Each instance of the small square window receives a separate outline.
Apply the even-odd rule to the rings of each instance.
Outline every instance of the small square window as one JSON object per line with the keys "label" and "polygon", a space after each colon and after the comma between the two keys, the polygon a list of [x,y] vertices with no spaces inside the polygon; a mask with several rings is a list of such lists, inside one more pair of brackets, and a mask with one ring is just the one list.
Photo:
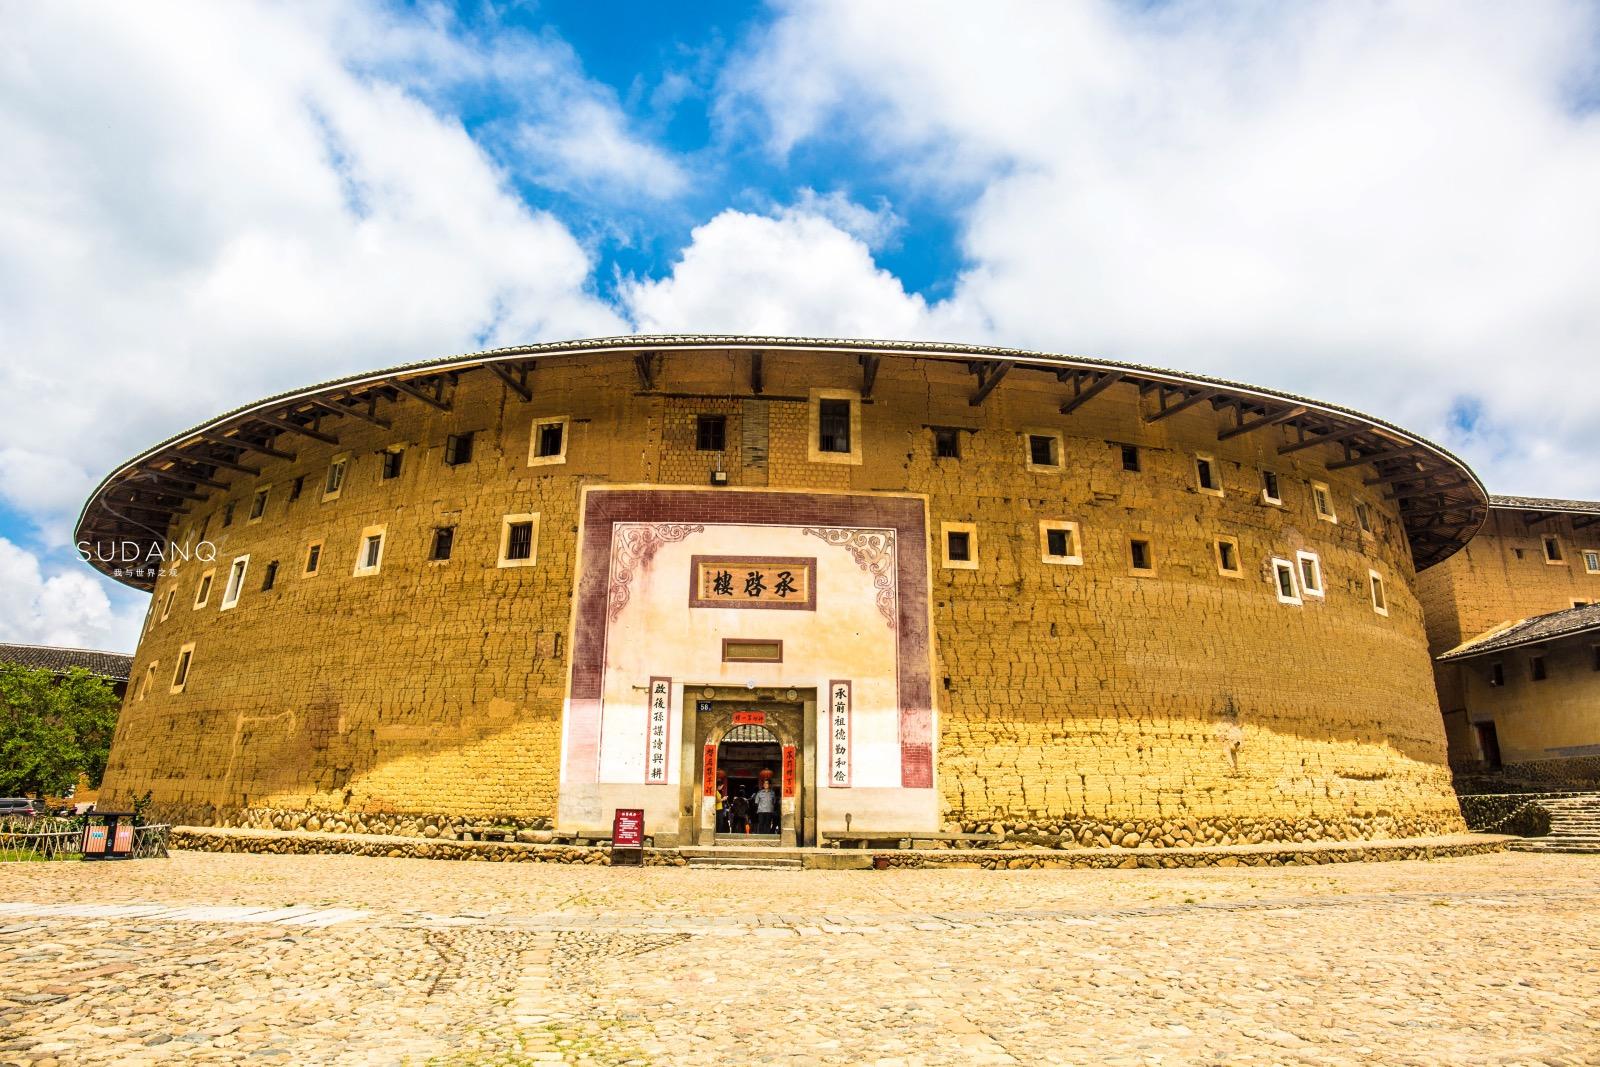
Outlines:
{"label": "small square window", "polygon": [[1552,535],[1546,535],[1541,538],[1546,562],[1552,564],[1561,564],[1565,563],[1563,551],[1559,537]]}
{"label": "small square window", "polygon": [[1206,494],[1219,496],[1223,495],[1219,472],[1214,458],[1208,455],[1196,455],[1195,462],[1196,484],[1199,491]]}
{"label": "small square window", "polygon": [[469,431],[464,433],[447,435],[443,457],[444,465],[457,466],[469,463],[472,458],[475,432]]}
{"label": "small square window", "polygon": [[249,521],[253,523],[261,520],[264,515],[271,487],[260,487],[253,495],[249,515]]}
{"label": "small square window", "polygon": [[1600,550],[1584,550],[1582,554],[1586,573],[1593,574],[1600,574]]}
{"label": "small square window", "polygon": [[1262,500],[1269,504],[1278,505],[1282,504],[1281,492],[1278,475],[1275,471],[1263,469],[1261,473],[1262,487]]}
{"label": "small square window", "polygon": [[214,575],[214,569],[206,569],[201,575],[198,584],[193,608],[197,609],[204,608],[208,602]]}
{"label": "small square window", "polygon": [[1324,591],[1319,558],[1317,554],[1303,551],[1296,554],[1301,592],[1305,596],[1324,597]]}
{"label": "small square window", "polygon": [[952,428],[933,428],[934,454],[935,458],[944,458],[959,459],[961,454],[959,431]]}
{"label": "small square window", "polygon": [[221,525],[225,528],[232,524],[234,518],[236,503],[231,501],[225,504],[223,508]]}
{"label": "small square window", "polygon": [[1543,654],[1531,654],[1529,658],[1530,678],[1535,682],[1546,680],[1548,676],[1545,658]]}
{"label": "small square window", "polygon": [[292,481],[290,491],[288,495],[288,501],[292,502],[299,499],[303,491],[305,477],[302,475],[297,477]]}
{"label": "small square window", "polygon": [[1313,505],[1317,516],[1320,520],[1337,523],[1337,517],[1334,508],[1330,489],[1326,483],[1318,482],[1311,483]]}
{"label": "small square window", "polygon": [[1155,570],[1152,546],[1150,540],[1134,538],[1129,540],[1130,562],[1130,567],[1133,572],[1144,575],[1154,574]]}
{"label": "small square window", "polygon": [[1354,504],[1355,512],[1360,530],[1368,535],[1374,533],[1370,506],[1364,501],[1358,500]]}
{"label": "small square window", "polygon": [[1029,465],[1033,467],[1056,467],[1060,466],[1059,440],[1055,435],[1028,434]]}
{"label": "small square window", "polygon": [[723,452],[726,448],[726,415],[698,415],[696,421],[696,450],[701,451]]}
{"label": "small square window", "polygon": [[1582,599],[1574,599],[1572,602],[1572,608],[1579,608],[1587,606],[1592,602]]}
{"label": "small square window", "polygon": [[381,476],[382,480],[391,480],[399,477],[402,469],[404,451],[397,448],[386,450],[382,455],[382,461]]}
{"label": "small square window", "polygon": [[1374,611],[1381,615],[1387,616],[1388,612],[1384,582],[1383,578],[1375,571],[1369,571],[1369,580],[1371,595],[1371,601]]}
{"label": "small square window", "polygon": [[170,693],[181,693],[185,688],[193,657],[194,643],[188,643],[181,647],[170,687]]}
{"label": "small square window", "polygon": [[1489,668],[1488,685],[1491,687],[1503,687],[1505,684],[1505,677],[1503,664],[1498,662],[1490,664]]}
{"label": "small square window", "polygon": [[1302,603],[1298,588],[1295,565],[1286,559],[1274,558],[1271,562],[1273,579],[1276,597],[1280,603],[1297,605]]}
{"label": "small square window", "polygon": [[810,389],[809,394],[807,456],[808,462],[857,465],[863,461],[862,444],[860,440],[862,412],[859,394],[848,390],[830,389]]}
{"label": "small square window", "polygon": [[386,532],[386,525],[366,527],[362,532],[358,543],[357,560],[352,576],[366,576],[378,573],[381,568]]}
{"label": "small square window", "polygon": [[1216,538],[1215,545],[1215,553],[1217,566],[1220,574],[1232,577],[1242,577],[1242,572],[1238,544],[1236,539],[1231,537]]}
{"label": "small square window", "polygon": [[327,501],[338,498],[342,491],[348,464],[348,456],[342,455],[333,458],[326,474],[322,500]]}
{"label": "small square window", "polygon": [[263,592],[272,590],[274,587],[279,565],[277,561],[270,561],[266,566],[264,573],[263,583],[261,588]]}
{"label": "small square window", "polygon": [[1081,565],[1083,561],[1079,535],[1079,528],[1076,522],[1043,519],[1040,523],[1041,537],[1041,555],[1043,562],[1054,564]]}
{"label": "small square window", "polygon": [[521,514],[503,516],[498,566],[502,568],[533,566],[536,562],[539,515],[535,513]]}
{"label": "small square window", "polygon": [[851,452],[851,402],[847,399],[825,399],[818,400],[818,451],[826,453],[847,454]]}
{"label": "small square window", "polygon": [[942,523],[941,527],[942,567],[954,569],[976,569],[978,565],[977,560],[977,534],[976,525],[971,523]]}
{"label": "small square window", "polygon": [[442,526],[434,529],[429,558],[433,561],[448,561],[452,556],[455,526]]}
{"label": "small square window", "polygon": [[322,541],[315,541],[308,544],[306,555],[303,576],[312,576],[318,573],[322,545]]}
{"label": "small square window", "polygon": [[1142,469],[1140,450],[1137,446],[1129,445],[1120,445],[1122,470],[1129,472],[1139,473]]}
{"label": "small square window", "polygon": [[564,463],[566,459],[569,419],[563,416],[535,420],[531,429],[529,465],[548,465]]}

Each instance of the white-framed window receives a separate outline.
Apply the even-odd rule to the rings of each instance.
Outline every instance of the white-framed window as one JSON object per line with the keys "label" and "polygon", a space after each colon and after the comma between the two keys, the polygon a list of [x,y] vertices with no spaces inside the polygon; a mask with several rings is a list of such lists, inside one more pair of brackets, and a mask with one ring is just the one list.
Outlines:
{"label": "white-framed window", "polygon": [[1276,471],[1264,468],[1260,471],[1262,490],[1262,501],[1268,504],[1281,506],[1283,502],[1279,477]]}
{"label": "white-framed window", "polygon": [[183,692],[190,673],[195,643],[191,642],[180,647],[169,692],[174,694]]}
{"label": "white-framed window", "polygon": [[162,609],[160,615],[160,620],[164,622],[169,616],[174,603],[176,591],[176,585],[169,589],[164,599]]}
{"label": "white-framed window", "polygon": [[1584,550],[1582,554],[1586,573],[1593,574],[1600,574],[1600,550]]}
{"label": "white-framed window", "polygon": [[220,609],[224,611],[231,609],[237,605],[241,594],[250,556],[246,554],[235,558],[230,564]]}
{"label": "white-framed window", "polygon": [[1194,461],[1196,484],[1197,489],[1203,493],[1220,497],[1224,495],[1220,470],[1214,457],[1207,454],[1196,454]]}
{"label": "white-framed window", "polygon": [[145,700],[150,690],[154,686],[157,670],[159,666],[159,659],[148,664],[135,699],[141,701]]}
{"label": "white-framed window", "polygon": [[356,561],[353,576],[365,576],[378,573],[381,567],[386,535],[386,524],[366,527],[361,532],[358,544]]}
{"label": "white-framed window", "polygon": [[1221,536],[1214,540],[1214,555],[1219,574],[1228,577],[1241,578],[1243,574],[1239,545],[1237,539],[1231,536]]}
{"label": "white-framed window", "polygon": [[1317,517],[1321,520],[1337,524],[1338,521],[1330,488],[1327,483],[1314,481],[1311,484],[1312,500]]}
{"label": "white-framed window", "polygon": [[1128,542],[1130,575],[1140,577],[1151,577],[1156,574],[1153,541],[1147,537],[1131,537]]}
{"label": "white-framed window", "polygon": [[1325,593],[1319,555],[1313,552],[1297,551],[1296,559],[1301,596],[1312,597],[1325,597]]}
{"label": "white-framed window", "polygon": [[1064,461],[1064,440],[1061,432],[1045,428],[1027,429],[1023,434],[1024,456],[1026,469],[1033,472],[1058,473],[1062,470]]}
{"label": "white-framed window", "polygon": [[1566,561],[1562,544],[1559,536],[1547,534],[1541,537],[1543,547],[1544,557],[1547,564],[1558,565],[1565,565]]}
{"label": "white-framed window", "polygon": [[323,546],[323,541],[319,539],[311,542],[307,545],[302,573],[302,577],[311,577],[319,573]]}
{"label": "white-framed window", "polygon": [[528,461],[529,466],[561,464],[566,462],[567,451],[569,440],[570,420],[569,416],[551,416],[532,420]]}
{"label": "white-framed window", "polygon": [[1378,614],[1385,616],[1389,615],[1384,578],[1375,570],[1369,570],[1369,585],[1373,610]]}
{"label": "white-framed window", "polygon": [[261,521],[264,516],[270,493],[271,485],[257,487],[252,497],[248,518],[249,523],[256,523]]}
{"label": "white-framed window", "polygon": [[497,567],[505,568],[534,566],[537,561],[537,548],[540,517],[538,513],[503,515]]}
{"label": "white-framed window", "polygon": [[1039,524],[1041,557],[1044,563],[1062,565],[1079,565],[1083,563],[1079,526],[1076,521],[1054,520],[1041,520]]}
{"label": "white-framed window", "polygon": [[837,389],[811,389],[809,395],[808,461],[857,465],[862,462],[861,433],[861,408],[859,392]]}
{"label": "white-framed window", "polygon": [[941,554],[942,567],[949,569],[978,569],[978,559],[977,528],[975,523],[963,522],[943,522],[940,528]]}
{"label": "white-framed window", "polygon": [[1356,499],[1353,505],[1359,528],[1362,533],[1370,535],[1375,533],[1370,506],[1364,500]]}
{"label": "white-framed window", "polygon": [[197,586],[195,600],[192,607],[197,610],[206,607],[208,602],[214,577],[214,568],[209,568],[201,573]]}
{"label": "white-framed window", "polygon": [[1277,599],[1280,603],[1299,605],[1303,603],[1299,590],[1296,567],[1294,563],[1286,559],[1274,557],[1271,561],[1272,578]]}
{"label": "white-framed window", "polygon": [[325,478],[322,501],[330,501],[336,499],[341,495],[345,481],[350,457],[350,453],[341,453],[331,459]]}

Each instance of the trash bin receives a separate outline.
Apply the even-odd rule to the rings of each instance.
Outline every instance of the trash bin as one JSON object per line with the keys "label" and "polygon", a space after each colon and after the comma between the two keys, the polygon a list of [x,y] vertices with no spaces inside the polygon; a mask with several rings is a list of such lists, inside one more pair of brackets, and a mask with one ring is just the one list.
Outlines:
{"label": "trash bin", "polygon": [[134,852],[134,814],[130,812],[95,811],[87,814],[82,843],[82,857],[86,860],[119,859],[133,858]]}

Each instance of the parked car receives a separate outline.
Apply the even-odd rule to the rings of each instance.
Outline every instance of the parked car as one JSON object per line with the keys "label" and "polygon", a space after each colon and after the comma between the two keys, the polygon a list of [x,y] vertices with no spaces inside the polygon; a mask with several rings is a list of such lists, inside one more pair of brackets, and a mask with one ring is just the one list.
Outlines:
{"label": "parked car", "polygon": [[18,797],[0,798],[0,817],[34,817],[43,813],[42,806],[39,801],[28,798]]}

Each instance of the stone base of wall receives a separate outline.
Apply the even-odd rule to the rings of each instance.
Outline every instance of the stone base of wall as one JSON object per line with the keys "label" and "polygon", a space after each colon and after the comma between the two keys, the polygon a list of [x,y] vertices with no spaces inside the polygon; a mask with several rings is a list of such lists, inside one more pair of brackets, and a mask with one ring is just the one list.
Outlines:
{"label": "stone base of wall", "polygon": [[1008,840],[1043,846],[1101,848],[1115,846],[1165,849],[1193,847],[1401,839],[1443,836],[1462,833],[1468,830],[1458,810],[1406,817],[1380,815],[1319,819],[1184,818],[1159,821],[1126,821],[1115,823],[1079,818],[1051,821],[1019,821],[966,819],[948,826],[952,831],[1000,834]]}
{"label": "stone base of wall", "polygon": [[146,814],[147,821],[190,827],[208,826],[265,830],[295,830],[347,834],[368,834],[432,839],[455,840],[464,829],[481,826],[508,827],[525,836],[547,834],[554,828],[550,818],[507,815],[475,817],[422,813],[366,812],[308,809],[242,808],[219,808],[212,805],[167,805],[155,804]]}
{"label": "stone base of wall", "polygon": [[1579,756],[1573,757],[1505,764],[1497,770],[1490,770],[1480,762],[1452,765],[1456,791],[1461,794],[1573,791],[1592,791],[1600,789],[1600,756]]}
{"label": "stone base of wall", "polygon": [[[602,865],[610,864],[609,848],[511,843],[429,840],[410,837],[355,834],[275,833],[224,828],[174,826],[169,839],[169,849],[211,852],[302,855],[331,854],[397,858],[443,859],[488,862],[531,862]],[[645,849],[644,858],[646,866],[684,866],[688,861],[673,850]]]}
{"label": "stone base of wall", "polygon": [[1217,867],[1274,867],[1405,860],[1427,860],[1472,856],[1504,851],[1510,836],[1465,834],[1411,841],[1381,841],[1311,845],[1300,847],[1172,849],[1159,852],[1143,849],[1132,852],[1117,849],[1057,851],[1031,850],[1016,852],[964,850],[874,852],[874,866],[881,868],[943,868],[999,870],[1022,869],[1135,869]]}

